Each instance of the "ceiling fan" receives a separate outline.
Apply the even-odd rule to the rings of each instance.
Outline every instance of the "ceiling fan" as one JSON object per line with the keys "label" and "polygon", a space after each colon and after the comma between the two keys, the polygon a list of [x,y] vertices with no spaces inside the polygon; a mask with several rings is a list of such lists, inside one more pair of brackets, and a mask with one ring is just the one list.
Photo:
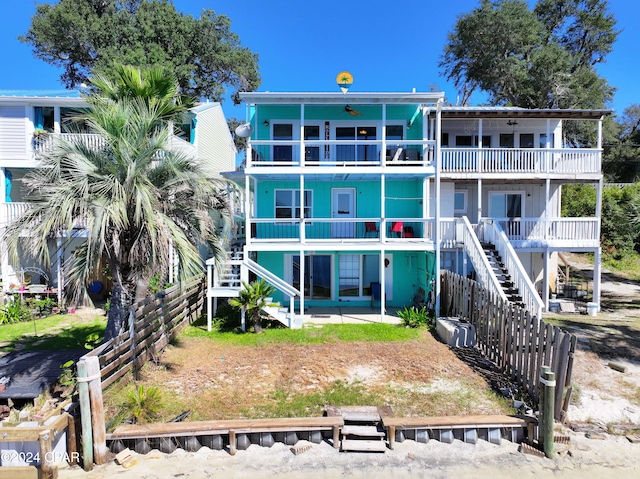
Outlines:
{"label": "ceiling fan", "polygon": [[344,110],[352,116],[361,116],[362,114],[362,113],[350,107],[350,105],[346,105],[344,109]]}

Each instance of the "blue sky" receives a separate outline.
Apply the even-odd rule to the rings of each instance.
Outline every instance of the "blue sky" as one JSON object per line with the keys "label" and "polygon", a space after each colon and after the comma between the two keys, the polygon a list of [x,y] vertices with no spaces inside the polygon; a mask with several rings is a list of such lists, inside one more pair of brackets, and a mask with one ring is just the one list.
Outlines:
{"label": "blue sky", "polygon": [[[306,0],[173,0],[179,11],[198,17],[205,7],[230,17],[233,31],[238,34],[243,45],[260,55],[261,91],[339,91],[334,79],[341,70],[350,71],[354,77],[353,91],[428,91],[433,84],[445,93],[449,101],[455,101],[457,91],[440,74],[437,64],[447,38],[459,15],[469,12],[479,4],[481,0],[365,0],[360,2],[328,0],[313,2]],[[62,88],[59,81],[60,71],[33,57],[30,47],[18,41],[17,36],[26,32],[36,8],[34,0],[0,0],[0,66],[0,90],[21,89],[51,89]],[[640,102],[636,88],[640,70],[638,51],[640,44],[640,0],[609,0],[609,5],[622,31],[606,63],[597,68],[617,90],[613,105],[618,115],[631,104]],[[223,104],[226,116],[242,118],[245,112],[228,101]],[[476,103],[484,100],[480,94],[471,99]]]}

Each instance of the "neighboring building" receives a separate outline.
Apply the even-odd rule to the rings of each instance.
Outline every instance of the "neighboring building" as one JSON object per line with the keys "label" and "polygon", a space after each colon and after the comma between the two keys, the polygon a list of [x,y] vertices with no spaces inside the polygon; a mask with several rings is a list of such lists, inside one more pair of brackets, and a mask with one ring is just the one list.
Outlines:
{"label": "neighboring building", "polygon": [[[80,136],[89,144],[99,145],[100,136],[81,132],[68,120],[81,109],[89,107],[79,91],[0,91],[0,230],[29,208],[29,199],[21,181],[30,169],[38,166],[40,155],[50,150],[59,138],[72,138]],[[191,109],[185,124],[177,125],[180,135],[170,135],[170,146],[195,156],[199,161],[211,166],[210,170],[218,177],[220,172],[234,170],[236,150],[221,107],[220,103],[203,103]],[[33,283],[46,283],[56,288],[63,283],[60,268],[61,260],[83,241],[83,232],[79,230],[73,233],[73,238],[59,238],[51,240],[52,269],[47,271],[23,254],[21,264],[11,266],[3,244],[0,264],[2,269],[2,287],[6,292],[12,284],[16,285],[22,282],[24,270],[31,275]],[[105,280],[99,276],[95,280]]]}
{"label": "neighboring building", "polygon": [[[557,252],[588,252],[594,254],[593,302],[599,303],[600,292],[601,130],[604,111],[568,110],[532,110],[504,107],[443,107],[443,93],[367,93],[253,92],[240,94],[247,105],[247,121],[251,126],[244,172],[227,175],[245,188],[245,218],[235,252],[225,271],[216,271],[210,263],[209,298],[237,295],[240,276],[246,281],[251,271],[279,288],[273,299],[290,307],[282,322],[299,327],[302,313],[308,306],[377,306],[383,315],[386,305],[400,307],[420,302],[435,287],[437,300],[439,270],[446,269],[472,276],[502,297],[524,305],[538,318],[548,305],[549,294],[556,291]],[[561,185],[574,182],[593,184],[598,191],[594,218],[562,218],[560,213]],[[564,120],[590,121],[595,133],[591,148],[570,148],[562,142]],[[494,271],[493,251],[499,251],[505,271]]]}

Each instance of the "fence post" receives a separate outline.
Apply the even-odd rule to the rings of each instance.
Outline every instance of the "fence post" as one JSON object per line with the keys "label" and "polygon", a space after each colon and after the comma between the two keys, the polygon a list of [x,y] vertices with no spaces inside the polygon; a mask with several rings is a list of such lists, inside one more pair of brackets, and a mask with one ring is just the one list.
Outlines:
{"label": "fence post", "polygon": [[88,377],[87,370],[87,365],[85,360],[80,360],[77,364],[78,387],[81,418],[82,442],[83,464],[83,470],[90,471],[93,467],[93,446],[92,431],[90,403],[88,385],[86,378]]}
{"label": "fence post", "polygon": [[136,364],[135,347],[136,349],[135,332],[135,315],[134,308],[132,305],[129,309],[129,335],[131,356],[130,359],[134,380],[139,380]]}
{"label": "fence post", "polygon": [[94,460],[96,464],[102,464],[106,462],[108,457],[108,450],[106,444],[106,433],[103,402],[101,381],[99,359],[96,355],[85,358],[88,377],[84,379],[88,382],[88,389],[89,395],[93,436],[93,440]]}
{"label": "fence post", "polygon": [[556,386],[555,375],[549,366],[543,366],[542,371],[542,375],[539,380],[542,386],[543,391],[541,395],[540,410],[543,449],[546,457],[552,458],[554,450],[554,418],[555,396],[555,388]]}
{"label": "fence post", "polygon": [[52,439],[53,432],[49,429],[39,432],[39,442],[40,464],[41,478],[46,479],[57,479],[58,476],[56,467],[53,462],[52,445]]}

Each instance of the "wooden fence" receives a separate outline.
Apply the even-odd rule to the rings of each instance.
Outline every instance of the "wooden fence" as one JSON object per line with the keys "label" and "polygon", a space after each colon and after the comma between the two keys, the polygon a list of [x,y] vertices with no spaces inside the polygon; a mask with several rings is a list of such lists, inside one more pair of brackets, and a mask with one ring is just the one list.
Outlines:
{"label": "wooden fence", "polygon": [[96,355],[99,359],[102,388],[107,387],[125,374],[133,367],[140,367],[148,360],[159,354],[169,341],[191,321],[196,319],[204,305],[205,290],[203,277],[198,277],[193,279],[183,288],[173,286],[134,305],[130,311],[130,327],[114,339],[93,350],[81,359]]}
{"label": "wooden fence", "polygon": [[540,318],[530,315],[528,311],[510,302],[505,302],[491,294],[474,281],[444,270],[441,277],[441,317],[458,317],[466,320],[475,326],[477,346],[484,356],[495,364],[520,387],[525,389],[534,402],[538,403],[540,396],[539,381],[542,366],[550,366],[556,378],[555,415],[556,420],[564,421],[572,390],[571,383],[573,360],[577,340],[575,336],[558,327],[547,324]]}
{"label": "wooden fence", "polygon": [[102,389],[123,376],[133,368],[139,368],[149,359],[159,355],[167,344],[180,330],[199,315],[204,306],[205,292],[204,278],[200,276],[194,278],[183,287],[175,286],[148,298],[130,308],[129,321],[129,329],[78,360],[78,389],[81,415],[82,437],[82,457],[85,470],[92,469],[93,463],[102,464],[108,459],[108,450],[106,446],[106,433],[102,393]]}

